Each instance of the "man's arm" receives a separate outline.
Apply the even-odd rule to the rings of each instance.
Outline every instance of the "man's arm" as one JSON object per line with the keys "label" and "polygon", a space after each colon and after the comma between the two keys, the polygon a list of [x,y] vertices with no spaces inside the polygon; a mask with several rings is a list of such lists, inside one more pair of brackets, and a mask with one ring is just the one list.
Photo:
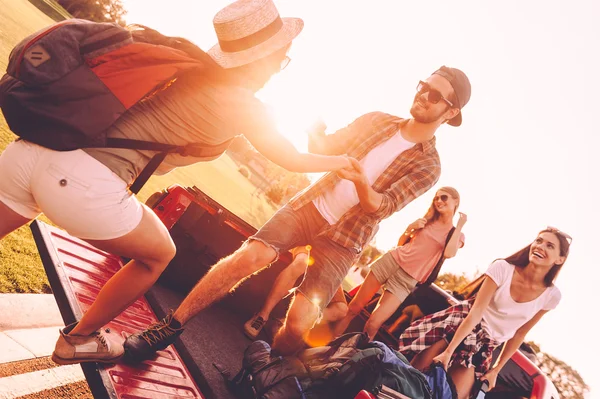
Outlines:
{"label": "man's arm", "polygon": [[361,116],[354,121],[349,125],[341,129],[330,135],[326,135],[323,128],[315,128],[313,132],[309,132],[308,150],[312,153],[326,155],[339,155],[346,154],[354,140],[368,129],[372,129],[373,123],[373,119],[381,112],[372,112]]}
{"label": "man's arm", "polygon": [[438,181],[441,171],[438,157],[430,157],[432,158],[423,159],[415,163],[410,172],[398,180],[388,189],[381,193],[377,192],[369,185],[368,180],[361,166],[358,161],[351,159],[353,170],[344,169],[337,172],[340,177],[346,179],[351,180],[355,185],[358,195],[360,204],[365,212],[374,215],[379,219],[387,218],[430,189]]}

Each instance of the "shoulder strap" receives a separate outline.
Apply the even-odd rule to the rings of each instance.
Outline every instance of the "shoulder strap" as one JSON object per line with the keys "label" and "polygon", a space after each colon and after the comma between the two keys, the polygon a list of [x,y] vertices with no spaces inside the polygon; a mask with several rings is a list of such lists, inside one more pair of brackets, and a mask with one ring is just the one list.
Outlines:
{"label": "shoulder strap", "polygon": [[445,250],[455,229],[454,225],[450,230],[446,238],[445,244],[440,257],[436,265],[431,273],[425,282],[417,284],[419,286],[423,285],[427,286],[431,284],[436,280],[438,276],[445,259],[444,254]]}
{"label": "shoulder strap", "polygon": [[183,156],[191,156],[201,158],[218,156],[224,152],[229,146],[233,138],[216,145],[206,145],[192,144],[184,146],[179,146],[154,142],[129,139],[115,138],[106,138],[106,147],[113,148],[131,149],[153,151],[159,152],[154,155],[129,188],[132,193],[137,194],[143,186],[156,170],[168,154],[173,153],[177,153]]}

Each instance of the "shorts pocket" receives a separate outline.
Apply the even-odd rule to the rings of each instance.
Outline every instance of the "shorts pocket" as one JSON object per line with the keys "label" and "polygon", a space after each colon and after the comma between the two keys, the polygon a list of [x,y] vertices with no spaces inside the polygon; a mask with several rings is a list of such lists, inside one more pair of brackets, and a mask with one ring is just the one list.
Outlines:
{"label": "shorts pocket", "polygon": [[49,164],[47,170],[48,174],[54,178],[59,186],[64,187],[69,187],[77,189],[83,191],[88,191],[90,187],[90,184],[68,172],[63,169],[59,166],[55,164]]}

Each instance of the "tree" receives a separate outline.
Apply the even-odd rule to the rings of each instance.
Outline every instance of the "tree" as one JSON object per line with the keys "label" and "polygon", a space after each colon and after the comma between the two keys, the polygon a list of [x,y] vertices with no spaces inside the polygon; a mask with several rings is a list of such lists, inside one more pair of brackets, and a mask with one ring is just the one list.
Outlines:
{"label": "tree", "polygon": [[537,348],[538,367],[551,379],[561,398],[566,399],[584,399],[586,393],[589,392],[589,387],[578,372],[566,363],[555,357],[546,353],[539,351],[539,346],[533,343],[528,343],[535,349]]}
{"label": "tree", "polygon": [[75,18],[85,19],[97,22],[115,22],[121,25],[125,25],[124,17],[126,13],[121,0],[57,0],[58,3]]}
{"label": "tree", "polygon": [[436,285],[445,290],[452,292],[457,292],[464,288],[470,281],[467,277],[465,273],[460,275],[456,275],[451,273],[441,273],[435,281]]}

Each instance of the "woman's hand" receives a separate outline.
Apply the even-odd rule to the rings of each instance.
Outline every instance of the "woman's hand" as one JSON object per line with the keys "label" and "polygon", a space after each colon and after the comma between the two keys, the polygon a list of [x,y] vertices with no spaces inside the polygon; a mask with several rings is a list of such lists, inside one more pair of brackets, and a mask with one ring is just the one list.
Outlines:
{"label": "woman's hand", "polygon": [[467,215],[461,212],[459,212],[459,219],[457,224],[461,227],[465,225],[467,221]]}
{"label": "woman's hand", "polygon": [[451,357],[452,354],[445,351],[440,354],[432,359],[432,363],[440,363],[447,372],[448,369],[448,365],[450,361]]}
{"label": "woman's hand", "polygon": [[337,171],[338,176],[343,179],[349,180],[356,184],[359,184],[367,181],[367,178],[363,168],[360,164],[356,159],[349,157],[345,157],[350,161],[349,167],[341,169]]}
{"label": "woman's hand", "polygon": [[420,218],[418,219],[412,223],[407,227],[407,231],[413,231],[418,230],[424,228],[427,223],[427,219],[423,218]]}
{"label": "woman's hand", "polygon": [[482,381],[487,380],[489,385],[489,386],[488,390],[492,390],[495,387],[497,379],[498,374],[498,370],[494,368],[492,368],[479,379]]}

